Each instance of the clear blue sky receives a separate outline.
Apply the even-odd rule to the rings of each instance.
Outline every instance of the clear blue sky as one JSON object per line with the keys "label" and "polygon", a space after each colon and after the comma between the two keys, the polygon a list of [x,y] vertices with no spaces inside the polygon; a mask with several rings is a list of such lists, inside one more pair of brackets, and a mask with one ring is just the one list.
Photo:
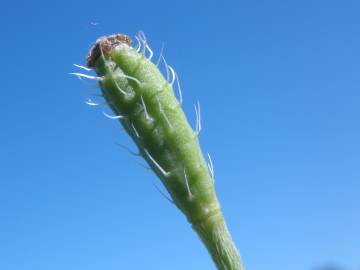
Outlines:
{"label": "clear blue sky", "polygon": [[140,29],[146,33],[153,50],[157,53],[164,41],[166,59],[177,71],[181,79],[186,113],[194,124],[193,103],[200,99],[204,128],[200,138],[203,150],[212,154],[215,169],[217,190],[228,224],[248,270],[307,270],[327,264],[337,264],[349,270],[360,270],[360,34],[360,1],[241,1],[111,1],[34,1],[7,1],[2,4],[0,17],[1,37],[0,160],[0,270],[117,270],[121,269],[178,270],[201,270],[214,269],[205,249],[178,210],[165,200],[154,187],[152,183],[160,184],[153,174],[140,167],[116,142],[135,148],[127,136],[118,129],[116,122],[105,118],[100,109],[87,106],[83,102],[88,94],[98,92],[67,74],[76,70],[72,63],[82,64],[92,42],[99,36],[119,32],[134,35]]}

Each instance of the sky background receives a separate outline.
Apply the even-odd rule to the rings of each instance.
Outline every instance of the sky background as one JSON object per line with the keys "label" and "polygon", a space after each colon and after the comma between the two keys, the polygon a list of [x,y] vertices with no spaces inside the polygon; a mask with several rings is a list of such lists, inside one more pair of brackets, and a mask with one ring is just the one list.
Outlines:
{"label": "sky background", "polygon": [[67,73],[79,70],[71,64],[82,64],[91,45],[98,36],[120,32],[134,36],[139,29],[144,31],[156,55],[164,42],[164,55],[180,76],[184,98],[184,110],[193,126],[195,117],[193,105],[198,99],[202,107],[203,130],[200,136],[203,151],[211,153],[215,168],[217,191],[230,229],[248,270],[311,270],[328,265],[338,265],[341,269],[360,270],[360,75],[360,1],[259,1],[120,1],[7,1],[2,4],[0,17],[1,43],[0,156],[0,270],[117,270],[121,269],[178,270],[200,270],[215,269],[206,251],[183,216],[154,187],[154,183],[163,188],[154,175],[137,164],[131,156],[115,143],[121,143],[133,149],[134,145],[115,122],[104,117],[99,109],[83,104],[88,95],[99,92]]}

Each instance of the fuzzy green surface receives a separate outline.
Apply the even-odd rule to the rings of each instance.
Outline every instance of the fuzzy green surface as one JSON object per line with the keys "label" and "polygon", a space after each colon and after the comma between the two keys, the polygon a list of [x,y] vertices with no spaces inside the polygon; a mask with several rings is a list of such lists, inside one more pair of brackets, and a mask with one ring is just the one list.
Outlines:
{"label": "fuzzy green surface", "polygon": [[96,63],[96,72],[103,78],[100,84],[105,98],[115,114],[122,117],[120,121],[138,147],[140,153],[161,180],[171,196],[174,203],[185,215],[205,244],[219,269],[228,270],[242,270],[239,256],[233,244],[224,222],[217,197],[214,188],[213,181],[202,153],[197,135],[191,128],[181,107],[174,94],[172,87],[165,79],[157,67],[134,49],[126,45],[125,43],[114,48],[109,55],[98,59]]}

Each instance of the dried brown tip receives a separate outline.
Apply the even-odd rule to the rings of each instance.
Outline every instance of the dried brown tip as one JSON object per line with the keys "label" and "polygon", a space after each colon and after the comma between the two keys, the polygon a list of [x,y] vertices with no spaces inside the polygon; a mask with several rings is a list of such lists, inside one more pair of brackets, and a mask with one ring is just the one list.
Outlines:
{"label": "dried brown tip", "polygon": [[86,60],[87,60],[87,66],[90,67],[94,67],[96,60],[101,56],[102,52],[104,55],[108,55],[111,51],[111,50],[117,46],[123,44],[127,44],[129,47],[131,44],[131,39],[129,36],[121,34],[112,34],[114,35],[105,36],[98,39],[96,41],[95,45],[91,48]]}

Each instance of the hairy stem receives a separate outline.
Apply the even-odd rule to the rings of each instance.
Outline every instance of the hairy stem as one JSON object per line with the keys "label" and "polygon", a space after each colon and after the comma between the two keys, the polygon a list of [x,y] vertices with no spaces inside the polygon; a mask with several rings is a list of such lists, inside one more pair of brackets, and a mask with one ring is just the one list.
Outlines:
{"label": "hairy stem", "polygon": [[241,261],[240,256],[234,244],[224,220],[222,213],[219,211],[202,222],[197,224],[193,225],[194,230],[196,231],[202,240],[216,265],[219,270],[242,270],[244,269]]}
{"label": "hairy stem", "polygon": [[99,39],[89,54],[87,61],[89,67],[94,68],[99,77],[102,94],[115,115],[112,119],[118,119],[139,149],[139,152],[162,182],[168,191],[174,203],[184,214],[202,240],[219,270],[244,270],[238,253],[226,226],[215,191],[213,181],[199,144],[198,137],[201,127],[200,123],[197,124],[197,131],[192,130],[181,107],[181,103],[177,101],[172,86],[176,78],[176,74],[172,68],[165,63],[168,76],[170,71],[173,77],[170,82],[166,80],[157,67],[146,56],[147,48],[152,57],[152,52],[149,48],[144,35],[139,35],[139,39],[143,49],[136,50],[130,46],[132,40],[127,36],[118,34]]}

